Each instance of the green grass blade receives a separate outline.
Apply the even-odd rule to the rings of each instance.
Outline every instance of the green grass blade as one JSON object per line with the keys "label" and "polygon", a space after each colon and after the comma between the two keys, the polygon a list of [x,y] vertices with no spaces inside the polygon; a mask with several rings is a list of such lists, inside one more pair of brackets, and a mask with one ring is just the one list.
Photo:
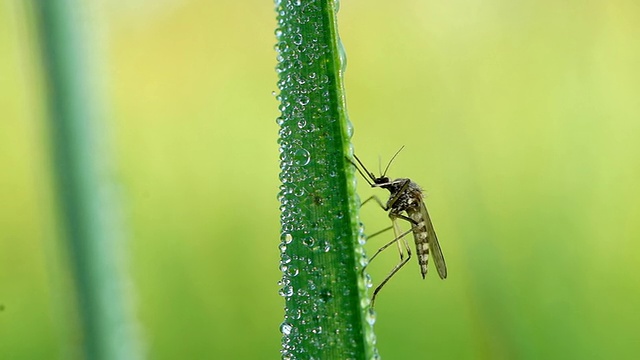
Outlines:
{"label": "green grass blade", "polygon": [[364,283],[360,274],[365,259],[361,243],[362,238],[356,211],[354,170],[345,156],[350,153],[350,126],[346,114],[342,81],[344,61],[336,23],[337,3],[325,0],[277,1],[278,21],[277,37],[280,113],[278,120],[280,126],[281,184],[280,192],[282,232],[281,245],[281,267],[283,274],[280,293],[285,299],[285,316],[281,328],[283,335],[282,357],[288,359],[314,358],[319,359],[367,359],[376,357],[375,342],[372,326],[373,321],[366,310],[368,303]]}
{"label": "green grass blade", "polygon": [[108,180],[110,173],[106,161],[108,157],[102,146],[105,135],[101,128],[101,115],[97,108],[97,98],[93,84],[96,76],[89,71],[89,43],[85,40],[86,31],[77,21],[84,18],[79,12],[82,7],[80,2],[69,0],[43,0],[33,2],[39,28],[41,50],[47,89],[51,139],[53,151],[53,166],[61,212],[62,228],[69,252],[70,270],[75,282],[83,357],[89,359],[132,359],[139,358],[131,319],[127,316],[120,265],[123,261],[116,256],[116,246],[120,245],[121,229],[116,220],[117,209],[114,203],[114,194]]}

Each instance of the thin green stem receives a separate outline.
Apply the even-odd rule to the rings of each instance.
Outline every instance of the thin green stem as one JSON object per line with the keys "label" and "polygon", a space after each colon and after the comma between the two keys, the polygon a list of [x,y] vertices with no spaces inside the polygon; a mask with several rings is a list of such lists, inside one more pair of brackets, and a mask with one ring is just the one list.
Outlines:
{"label": "thin green stem", "polygon": [[285,314],[281,329],[283,335],[282,357],[288,359],[310,358],[325,359],[370,359],[376,356],[372,319],[367,310],[368,302],[361,270],[366,261],[360,240],[362,236],[357,217],[354,170],[347,157],[350,153],[350,126],[346,113],[342,80],[344,61],[336,23],[336,3],[328,0],[287,0],[277,2],[278,20],[277,38],[278,64],[281,116],[277,119],[280,126],[281,179],[282,183],[280,190],[282,233],[280,248],[282,276],[280,293],[285,299]]}
{"label": "thin green stem", "polygon": [[69,0],[39,0],[34,2],[40,34],[40,43],[47,89],[54,172],[62,218],[62,230],[69,249],[70,269],[75,283],[84,359],[136,359],[138,355],[132,323],[125,310],[122,276],[118,267],[123,261],[116,256],[115,248],[119,245],[121,227],[116,220],[117,208],[114,204],[114,195],[108,181],[110,173],[107,162],[108,155],[102,147],[105,134],[101,130],[101,116],[97,108],[98,101],[92,81],[96,78],[89,70],[89,44],[84,37],[85,29],[79,26],[78,19],[87,18],[78,13],[82,7],[80,2]]}

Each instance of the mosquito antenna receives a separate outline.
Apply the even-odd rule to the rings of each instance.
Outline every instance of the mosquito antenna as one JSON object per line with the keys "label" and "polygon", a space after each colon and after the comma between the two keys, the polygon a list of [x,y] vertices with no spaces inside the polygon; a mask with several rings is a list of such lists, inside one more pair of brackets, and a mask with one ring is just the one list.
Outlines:
{"label": "mosquito antenna", "polygon": [[384,173],[382,173],[381,177],[385,177],[388,170],[391,164],[399,153],[403,150],[404,146],[404,144],[393,156],[387,165],[385,169]]}
{"label": "mosquito antenna", "polygon": [[[363,178],[365,179],[370,186],[373,186],[372,179],[373,181],[375,180],[375,176],[370,172],[367,169],[356,155],[354,153],[354,158],[356,159],[360,166],[360,167],[356,164],[351,161],[354,165]],[[361,166],[363,170],[360,169]]]}

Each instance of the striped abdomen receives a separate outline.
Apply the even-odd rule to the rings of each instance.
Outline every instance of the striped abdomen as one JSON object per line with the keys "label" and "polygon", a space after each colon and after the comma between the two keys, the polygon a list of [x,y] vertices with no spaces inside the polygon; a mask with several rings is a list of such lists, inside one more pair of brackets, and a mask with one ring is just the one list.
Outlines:
{"label": "striped abdomen", "polygon": [[409,217],[415,222],[412,226],[412,228],[416,247],[417,257],[423,279],[426,276],[429,253],[428,236],[428,232],[426,224],[426,220],[418,207],[414,209],[407,209],[406,211]]}

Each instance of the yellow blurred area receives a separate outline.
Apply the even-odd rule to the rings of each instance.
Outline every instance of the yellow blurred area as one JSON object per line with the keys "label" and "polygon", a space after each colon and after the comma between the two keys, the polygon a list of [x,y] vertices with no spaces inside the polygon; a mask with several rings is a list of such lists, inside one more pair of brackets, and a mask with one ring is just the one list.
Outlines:
{"label": "yellow blurred area", "polygon": [[[449,279],[441,282],[432,271],[423,281],[414,260],[386,286],[377,301],[376,333],[381,356],[391,359],[633,359],[640,351],[637,335],[640,329],[640,221],[640,70],[640,7],[635,1],[412,1],[383,2],[341,0],[340,33],[347,54],[346,91],[357,154],[377,173],[379,155],[384,165],[400,146],[406,146],[388,171],[391,177],[410,177],[426,189],[429,209],[449,268]],[[153,1],[139,0],[87,6],[93,20],[104,99],[125,224],[132,293],[147,356],[151,359],[278,359],[283,301],[277,294],[279,243],[277,123],[275,56],[275,14],[272,1],[219,2],[177,0]],[[0,8],[0,259],[0,359],[69,359],[77,345],[63,253],[59,245],[38,48],[29,8],[16,0]],[[368,268],[376,284],[398,261],[392,247]],[[362,211],[367,233],[389,226],[381,210],[367,206]],[[366,246],[370,255],[386,241],[382,235]],[[375,193],[360,180],[362,198]]]}

